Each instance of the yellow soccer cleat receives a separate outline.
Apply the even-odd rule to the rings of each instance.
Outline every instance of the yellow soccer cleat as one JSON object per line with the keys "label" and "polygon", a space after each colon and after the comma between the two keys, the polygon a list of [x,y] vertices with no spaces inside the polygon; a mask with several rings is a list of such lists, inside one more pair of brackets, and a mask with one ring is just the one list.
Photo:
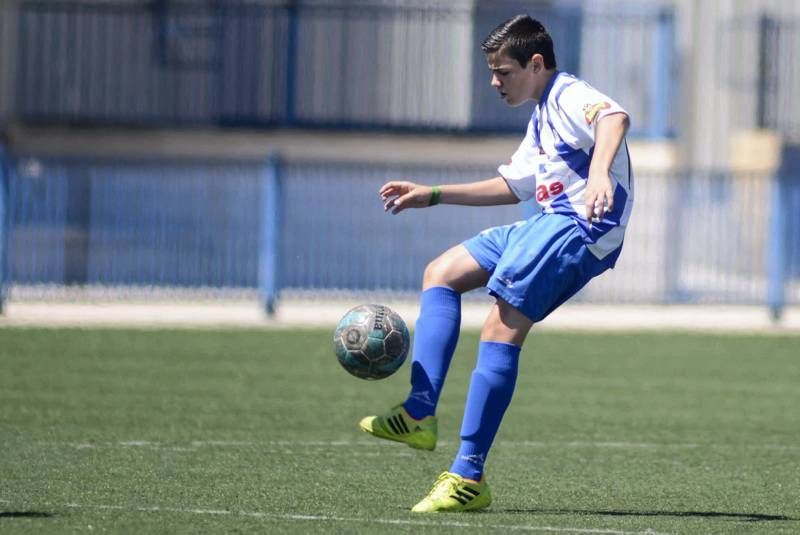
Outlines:
{"label": "yellow soccer cleat", "polygon": [[438,425],[436,416],[429,416],[419,420],[412,418],[400,403],[384,415],[364,417],[360,422],[360,428],[365,432],[380,438],[404,443],[412,448],[426,450],[435,450],[438,434]]}
{"label": "yellow soccer cleat", "polygon": [[450,472],[444,472],[439,476],[429,494],[412,508],[412,512],[420,513],[443,512],[461,512],[478,510],[489,506],[492,500],[489,488],[484,477],[479,483]]}

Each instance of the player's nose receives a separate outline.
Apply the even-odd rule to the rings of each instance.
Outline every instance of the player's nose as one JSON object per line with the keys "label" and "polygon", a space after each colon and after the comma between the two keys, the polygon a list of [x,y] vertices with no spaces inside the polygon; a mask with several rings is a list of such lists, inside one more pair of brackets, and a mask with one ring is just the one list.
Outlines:
{"label": "player's nose", "polygon": [[493,74],[492,77],[491,82],[491,86],[495,88],[499,88],[502,86],[502,82],[501,82],[496,74]]}

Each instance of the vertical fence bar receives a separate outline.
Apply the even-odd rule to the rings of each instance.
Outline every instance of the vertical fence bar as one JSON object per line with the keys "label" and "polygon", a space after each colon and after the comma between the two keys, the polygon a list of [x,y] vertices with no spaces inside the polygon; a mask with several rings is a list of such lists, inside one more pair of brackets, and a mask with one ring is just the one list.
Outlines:
{"label": "vertical fence bar", "polygon": [[786,255],[786,193],[785,180],[781,173],[775,173],[770,182],[770,216],[767,240],[767,273],[768,277],[767,288],[767,303],[773,321],[780,321],[785,303]]}
{"label": "vertical fence bar", "polygon": [[272,155],[267,158],[262,171],[261,198],[259,219],[260,223],[258,281],[260,298],[265,311],[269,316],[273,316],[276,310],[279,291],[279,261],[281,212],[281,196],[280,161],[278,155]]}
{"label": "vertical fence bar", "polygon": [[771,70],[770,66],[775,59],[773,56],[774,51],[772,46],[775,29],[775,25],[770,17],[763,14],[759,20],[759,57],[757,95],[757,123],[760,128],[768,128],[768,116],[767,105],[772,87],[771,78]]}
{"label": "vertical fence bar", "polygon": [[673,57],[675,52],[674,41],[674,18],[671,9],[665,8],[659,12],[656,26],[654,51],[655,57],[652,63],[651,85],[650,92],[651,96],[650,109],[652,113],[650,124],[645,127],[647,137],[663,138],[671,135],[670,120],[670,110],[673,97]]}
{"label": "vertical fence bar", "polygon": [[298,41],[299,17],[299,1],[290,1],[287,7],[287,41],[285,57],[286,65],[286,85],[285,89],[286,93],[285,97],[286,113],[284,120],[286,126],[294,126],[295,122],[296,74],[296,67],[295,60],[297,55]]}
{"label": "vertical fence bar", "polygon": [[685,225],[686,212],[682,208],[686,191],[686,183],[690,180],[697,178],[689,175],[690,171],[686,169],[678,169],[666,177],[667,181],[671,183],[667,189],[668,199],[664,206],[666,210],[663,216],[665,221],[671,221],[673,225],[663,228],[665,248],[663,268],[664,284],[664,302],[669,304],[683,302],[688,299],[681,280],[681,264],[682,240],[676,237],[683,236]]}
{"label": "vertical fence bar", "polygon": [[17,36],[15,45],[17,57],[16,61],[17,67],[13,81],[15,94],[13,100],[18,110],[10,112],[14,119],[22,119],[29,114],[30,107],[29,102],[30,95],[26,84],[31,68],[31,64],[27,38],[28,19],[29,15],[27,10],[21,5],[17,14],[18,19]]}
{"label": "vertical fence bar", "polygon": [[9,262],[8,255],[9,212],[8,208],[9,200],[8,195],[9,167],[9,163],[4,145],[0,144],[0,314],[4,314],[7,295],[8,282],[7,278]]}

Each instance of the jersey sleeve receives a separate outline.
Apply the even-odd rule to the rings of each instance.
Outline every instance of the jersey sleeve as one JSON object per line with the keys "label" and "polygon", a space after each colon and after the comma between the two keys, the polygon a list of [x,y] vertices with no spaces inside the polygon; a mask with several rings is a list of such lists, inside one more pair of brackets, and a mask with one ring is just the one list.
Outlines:
{"label": "jersey sleeve", "polygon": [[595,128],[599,120],[608,115],[619,113],[628,114],[620,105],[588,84],[582,81],[568,86],[558,100],[557,105],[565,126],[573,138],[577,140],[577,148],[588,150],[594,145],[595,137]]}
{"label": "jersey sleeve", "polygon": [[539,148],[535,143],[532,132],[533,124],[529,122],[527,132],[523,140],[513,155],[510,162],[499,166],[498,170],[500,174],[506,181],[514,194],[522,201],[528,200],[535,195],[536,187],[536,174],[540,160]]}

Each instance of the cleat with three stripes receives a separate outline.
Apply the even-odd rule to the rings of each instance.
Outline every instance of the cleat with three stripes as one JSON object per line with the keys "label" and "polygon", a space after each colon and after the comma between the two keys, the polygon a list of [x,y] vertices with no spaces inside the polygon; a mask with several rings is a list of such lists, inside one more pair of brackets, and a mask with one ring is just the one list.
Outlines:
{"label": "cleat with three stripes", "polygon": [[411,448],[426,450],[435,450],[438,434],[438,424],[435,416],[429,416],[420,420],[414,419],[407,413],[402,404],[398,404],[383,415],[365,417],[360,421],[359,426],[363,431],[379,438],[405,443]]}
{"label": "cleat with three stripes", "polygon": [[487,507],[492,503],[491,493],[484,477],[479,482],[466,479],[457,474],[449,472],[443,472],[434,484],[432,489],[427,496],[412,508],[412,512],[420,513],[441,512],[454,512],[473,511]]}

